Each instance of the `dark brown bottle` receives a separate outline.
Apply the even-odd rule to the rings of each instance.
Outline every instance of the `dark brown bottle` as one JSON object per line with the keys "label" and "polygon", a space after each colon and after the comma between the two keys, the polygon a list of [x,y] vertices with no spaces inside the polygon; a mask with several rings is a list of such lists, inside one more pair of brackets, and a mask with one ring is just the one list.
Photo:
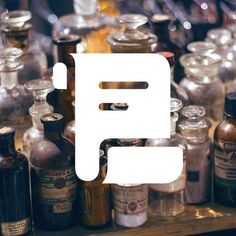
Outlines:
{"label": "dark brown bottle", "polygon": [[236,207],[236,93],[234,92],[226,95],[225,102],[224,120],[218,125],[215,131],[214,136],[214,194],[215,200],[222,204],[227,206]]}
{"label": "dark brown bottle", "polygon": [[31,176],[32,198],[32,202],[34,218],[34,222],[38,227],[51,230],[56,230],[68,227],[76,223],[77,219],[77,190],[78,180],[75,171],[75,152],[74,145],[63,136],[63,116],[56,113],[42,115],[41,120],[44,126],[44,139],[33,146],[30,158],[31,164]]}
{"label": "dark brown bottle", "polygon": [[112,220],[112,216],[111,199],[110,184],[103,184],[106,175],[107,161],[106,157],[104,156],[104,152],[100,149],[100,171],[98,176],[95,180],[91,181],[79,181],[79,190],[80,208],[79,208],[81,224],[87,227],[92,228],[100,228],[104,227],[109,224]]}
{"label": "dark brown bottle", "polygon": [[31,206],[30,199],[29,176],[29,172],[28,161],[26,157],[20,153],[16,151],[14,139],[15,131],[12,127],[0,127],[0,235],[6,236],[25,235],[31,231]]}
{"label": "dark brown bottle", "polygon": [[79,36],[75,35],[64,35],[66,36],[54,37],[53,42],[56,46],[56,57],[57,57],[55,62],[61,62],[65,64],[67,68],[67,90],[59,90],[58,93],[58,98],[55,110],[63,115],[66,123],[74,119],[74,115],[72,103],[74,101],[75,91],[75,63],[71,53],[76,53],[77,51],[77,46],[80,42],[81,44],[81,39]]}

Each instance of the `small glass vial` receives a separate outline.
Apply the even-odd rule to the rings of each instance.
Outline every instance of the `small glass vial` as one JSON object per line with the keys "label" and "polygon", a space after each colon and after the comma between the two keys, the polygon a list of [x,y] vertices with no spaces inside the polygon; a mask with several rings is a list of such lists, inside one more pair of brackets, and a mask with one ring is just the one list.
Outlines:
{"label": "small glass vial", "polygon": [[31,169],[32,206],[34,215],[34,222],[36,226],[44,229],[55,230],[63,229],[72,226],[77,222],[78,216],[78,179],[75,172],[75,148],[73,144],[63,136],[63,115],[56,113],[49,113],[51,114],[46,114],[41,117],[41,121],[44,127],[44,138],[33,146],[30,157]]}
{"label": "small glass vial", "polygon": [[32,28],[31,24],[27,23],[31,18],[31,13],[28,11],[16,10],[18,11],[10,11],[2,14],[1,17],[2,24],[1,25],[1,30],[5,37],[7,47],[15,47],[20,49],[24,52],[18,60],[24,65],[23,69],[19,73],[19,83],[22,85],[26,83],[27,81],[35,79],[41,78],[47,69],[47,59],[45,54],[37,43],[38,42],[30,40],[30,31]]}
{"label": "small glass vial", "polygon": [[206,115],[216,121],[220,121],[222,119],[222,115],[224,104],[225,89],[223,84],[219,77],[219,68],[222,62],[220,55],[213,53],[217,47],[213,43],[207,42],[195,42],[188,45],[188,49],[193,53],[186,54],[180,58],[180,62],[185,69],[186,78],[181,81],[180,85],[184,88],[188,95],[190,100],[190,104],[202,106],[206,109]]}
{"label": "small glass vial", "polygon": [[[115,221],[118,225],[127,227],[131,228],[135,228],[141,226],[146,222],[148,217],[147,213],[148,201],[148,185],[142,184],[113,184],[112,187],[113,206],[115,215]],[[143,146],[143,143],[141,139],[118,139],[117,143],[120,146]]]}
{"label": "small glass vial", "polygon": [[176,216],[184,212],[185,208],[185,194],[184,194],[186,186],[186,157],[187,143],[180,134],[176,133],[176,123],[179,116],[177,112],[182,108],[182,103],[179,99],[171,98],[171,135],[170,139],[147,139],[145,146],[157,146],[161,147],[166,146],[175,147],[179,147],[183,149],[183,169],[181,174],[178,179],[170,183],[166,184],[149,184],[149,208],[152,215],[160,217],[171,217]]}
{"label": "small glass vial", "polygon": [[188,159],[187,166],[187,184],[185,192],[186,200],[188,204],[198,204],[203,203],[209,201],[211,197],[212,183],[212,164],[210,152],[211,150],[211,141],[208,136],[208,132],[210,127],[209,121],[205,117],[205,109],[200,106],[188,106],[183,108],[181,114],[181,118],[178,124],[178,130],[183,137],[187,140],[187,155]]}
{"label": "small glass vial", "polygon": [[1,82],[0,91],[0,123],[3,125],[10,125],[16,129],[16,138],[15,136],[16,143],[16,147],[19,148],[21,147],[22,138],[23,134],[28,127],[30,127],[30,118],[28,114],[29,107],[30,107],[33,101],[32,96],[25,93],[24,87],[18,84],[18,71],[22,69],[23,65],[16,60],[18,58],[23,54],[22,50],[15,48],[5,48],[0,51],[0,59],[1,63],[0,68],[0,78]]}
{"label": "small glass vial", "polygon": [[91,181],[85,181],[79,180],[79,197],[80,205],[79,209],[80,215],[80,220],[83,225],[90,228],[101,228],[111,223],[112,219],[111,197],[110,186],[109,184],[102,184],[106,176],[107,168],[107,159],[104,155],[104,153],[101,149],[99,154],[100,158],[100,169],[99,174],[95,180]]}
{"label": "small glass vial", "polygon": [[33,126],[31,127],[24,133],[23,138],[23,151],[28,158],[32,149],[33,145],[43,139],[44,135],[43,128],[43,126],[40,120],[40,117],[45,114],[52,113],[53,111],[53,107],[48,104],[46,98],[47,100],[47,97],[48,93],[52,92],[54,89],[52,81],[43,79],[39,79],[37,80],[33,80],[28,82],[24,85],[26,92],[33,95],[34,100],[34,104],[30,107],[29,112],[32,118],[32,120]]}
{"label": "small glass vial", "polygon": [[0,233],[2,236],[6,236],[25,235],[31,231],[31,226],[32,222],[31,215],[30,192],[29,181],[29,170],[28,161],[26,157],[15,149],[15,144],[14,139],[15,131],[13,128],[4,126],[6,127],[0,127],[0,190],[1,188],[0,197]]}
{"label": "small glass vial", "polygon": [[141,26],[142,26],[148,22],[148,18],[146,16],[135,14],[125,14],[117,18],[118,22],[123,25],[125,25],[125,31],[119,31],[114,34],[110,34],[107,38],[107,41],[111,48],[112,53],[149,53],[153,52],[154,48],[156,47],[157,41],[157,37],[154,35],[144,30],[141,30]]}
{"label": "small glass vial", "polygon": [[236,207],[236,145],[236,92],[226,95],[225,101],[224,120],[219,124],[215,130],[214,137],[214,199],[218,202],[226,206]]}

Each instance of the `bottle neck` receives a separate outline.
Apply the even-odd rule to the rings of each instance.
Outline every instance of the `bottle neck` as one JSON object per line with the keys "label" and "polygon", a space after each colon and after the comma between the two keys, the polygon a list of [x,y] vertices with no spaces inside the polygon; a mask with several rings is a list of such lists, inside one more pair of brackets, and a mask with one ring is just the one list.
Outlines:
{"label": "bottle neck", "polygon": [[176,125],[178,118],[174,117],[171,117],[171,135],[174,135],[176,132]]}
{"label": "bottle neck", "polygon": [[7,90],[11,90],[15,88],[18,84],[18,72],[17,70],[15,71],[4,71],[0,72],[0,78],[1,76],[0,82],[1,80],[1,86],[7,89]]}
{"label": "bottle neck", "polygon": [[236,127],[236,118],[233,118],[225,114],[224,115],[224,120],[225,120],[235,125]]}
{"label": "bottle neck", "polygon": [[15,143],[14,138],[8,138],[10,139],[6,139],[0,140],[0,155],[1,157],[5,157],[7,158],[12,156],[16,151],[15,147]]}
{"label": "bottle neck", "polygon": [[58,141],[62,139],[63,139],[63,131],[61,126],[60,128],[48,130],[49,129],[45,128],[44,135],[45,138],[53,142]]}
{"label": "bottle neck", "polygon": [[157,36],[159,41],[170,41],[170,36],[169,32],[168,25],[164,25],[155,23],[154,22],[152,26],[153,30],[153,33]]}

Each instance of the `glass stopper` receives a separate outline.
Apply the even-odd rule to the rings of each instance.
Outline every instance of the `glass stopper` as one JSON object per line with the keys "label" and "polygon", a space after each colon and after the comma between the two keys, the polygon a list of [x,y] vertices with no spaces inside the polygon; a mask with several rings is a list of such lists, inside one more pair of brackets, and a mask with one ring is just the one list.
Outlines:
{"label": "glass stopper", "polygon": [[204,107],[200,106],[191,105],[193,106],[188,106],[183,108],[181,114],[185,117],[191,120],[196,120],[200,118],[205,116],[206,112]]}

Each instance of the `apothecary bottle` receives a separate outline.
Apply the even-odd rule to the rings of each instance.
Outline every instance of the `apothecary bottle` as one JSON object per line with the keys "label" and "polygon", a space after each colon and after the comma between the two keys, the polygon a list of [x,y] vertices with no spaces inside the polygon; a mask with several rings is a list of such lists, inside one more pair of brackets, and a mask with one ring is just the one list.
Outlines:
{"label": "apothecary bottle", "polygon": [[178,133],[176,133],[176,123],[179,117],[178,113],[182,107],[182,103],[179,99],[171,98],[171,135],[170,139],[147,139],[145,146],[162,147],[180,147],[183,151],[183,169],[181,174],[178,179],[170,183],[166,184],[149,184],[149,208],[152,215],[160,217],[172,217],[180,214],[184,212],[186,203],[185,199],[186,179],[186,174],[187,144],[183,137]]}
{"label": "apothecary bottle", "polygon": [[22,136],[25,131],[30,125],[30,121],[28,113],[28,110],[32,103],[32,96],[25,93],[24,87],[18,84],[18,72],[22,69],[23,65],[16,60],[18,58],[23,54],[22,50],[15,48],[5,48],[0,51],[0,78],[1,82],[0,91],[0,121],[1,125],[10,125],[16,129],[16,144],[17,148],[21,147]]}
{"label": "apothecary bottle", "polygon": [[[70,140],[74,145],[75,143],[75,120],[74,120],[70,121],[70,122],[66,124],[64,131],[64,134],[66,138]],[[73,101],[72,104],[75,110],[75,101]]]}
{"label": "apothecary bottle", "polygon": [[[233,41],[232,34],[229,30],[225,29],[215,29],[208,31],[206,41],[214,43],[216,46],[216,53],[218,53],[222,58],[222,63],[219,70],[219,76],[225,86],[226,92],[235,90],[236,92],[236,84],[235,86],[236,80],[233,84],[233,82],[236,78],[235,61],[235,56],[234,54],[235,48],[233,45]],[[234,86],[234,88],[231,87]]]}
{"label": "apothecary bottle", "polygon": [[113,17],[105,14],[100,14],[97,11],[98,6],[97,4],[97,0],[73,0],[74,9],[75,13],[66,15],[59,18],[59,20],[55,23],[53,31],[53,35],[61,35],[74,34],[78,35],[83,38],[86,43],[86,53],[110,53],[110,46],[106,43],[105,39],[109,34],[109,33],[113,31],[118,27]]}
{"label": "apothecary bottle", "polygon": [[[112,198],[114,213],[114,217],[115,223],[121,226],[132,228],[138,227],[142,225],[147,221],[148,217],[147,211],[148,201],[148,185],[142,184],[114,184],[111,186],[112,190]],[[143,141],[140,139],[117,139],[118,146],[143,146]]]}
{"label": "apothecary bottle", "polygon": [[31,208],[30,197],[29,176],[29,172],[28,161],[26,157],[15,149],[15,144],[14,139],[15,131],[12,127],[2,126],[0,128],[0,194],[0,235],[6,236],[25,235],[31,231]]}
{"label": "apothecary bottle", "polygon": [[77,213],[78,213],[77,190],[78,181],[75,172],[75,149],[73,144],[63,137],[63,116],[57,113],[49,113],[51,114],[46,114],[41,117],[41,121],[44,126],[44,139],[35,144],[32,149],[30,158],[31,166],[31,177],[32,199],[32,203],[35,225],[41,228],[53,230],[57,230],[69,227],[76,223],[78,218]]}
{"label": "apothecary bottle", "polygon": [[187,203],[192,204],[198,204],[203,203],[209,201],[211,197],[212,185],[212,172],[211,149],[211,141],[208,136],[209,126],[209,121],[205,117],[205,109],[200,106],[193,106],[185,106],[181,112],[181,118],[178,125],[178,130],[183,137],[187,140],[187,155],[188,159],[187,164],[187,184],[185,192],[186,199]]}
{"label": "apothecary bottle", "polygon": [[219,124],[215,130],[214,137],[214,197],[216,201],[224,205],[232,207],[236,207],[236,166],[235,162],[236,156],[236,92],[232,93],[228,93],[225,98],[224,120]]}
{"label": "apothecary bottle", "polygon": [[31,107],[30,106],[29,112],[32,118],[32,122],[33,126],[26,130],[26,131],[23,136],[23,151],[27,157],[30,157],[30,153],[34,144],[38,142],[43,139],[44,135],[43,129],[43,125],[40,120],[40,117],[45,114],[52,113],[53,111],[53,107],[48,104],[47,101],[47,95],[54,90],[53,84],[51,80],[41,79],[36,79],[38,80],[33,80],[28,82],[24,85],[26,92],[33,95],[34,103]]}
{"label": "apothecary bottle", "polygon": [[26,83],[27,81],[35,79],[41,78],[47,69],[47,59],[45,54],[36,41],[32,41],[30,37],[30,30],[32,29],[32,25],[26,22],[31,19],[31,13],[28,11],[17,10],[15,11],[10,11],[2,14],[1,17],[2,24],[1,25],[1,31],[5,37],[7,47],[13,47],[21,49],[24,52],[18,60],[24,65],[23,69],[19,73],[19,83],[22,85]]}
{"label": "apothecary bottle", "polygon": [[190,104],[202,106],[206,109],[206,115],[214,120],[219,121],[222,119],[222,113],[224,105],[224,101],[225,91],[224,86],[222,82],[219,78],[219,68],[222,62],[222,60],[219,54],[214,53],[216,48],[214,44],[207,42],[195,42],[188,45],[188,49],[193,53],[186,54],[180,58],[180,61],[185,70],[186,77],[181,81],[180,85],[184,88],[188,95],[190,100]]}
{"label": "apothecary bottle", "polygon": [[119,31],[115,33],[111,34],[107,37],[107,41],[111,48],[112,53],[151,53],[155,49],[157,42],[157,37],[151,33],[146,31],[147,30],[141,30],[141,26],[142,26],[148,22],[148,20],[146,16],[135,14],[125,14],[117,18],[117,21],[121,24],[125,26],[125,30],[123,31]]}
{"label": "apothecary bottle", "polygon": [[99,154],[100,158],[100,170],[98,175],[96,179],[92,181],[85,181],[79,180],[79,199],[80,205],[79,203],[80,220],[83,225],[87,227],[94,228],[100,228],[105,226],[112,222],[112,217],[111,199],[110,184],[103,184],[104,179],[105,181],[107,164],[107,159],[104,155],[104,153],[101,149]]}

